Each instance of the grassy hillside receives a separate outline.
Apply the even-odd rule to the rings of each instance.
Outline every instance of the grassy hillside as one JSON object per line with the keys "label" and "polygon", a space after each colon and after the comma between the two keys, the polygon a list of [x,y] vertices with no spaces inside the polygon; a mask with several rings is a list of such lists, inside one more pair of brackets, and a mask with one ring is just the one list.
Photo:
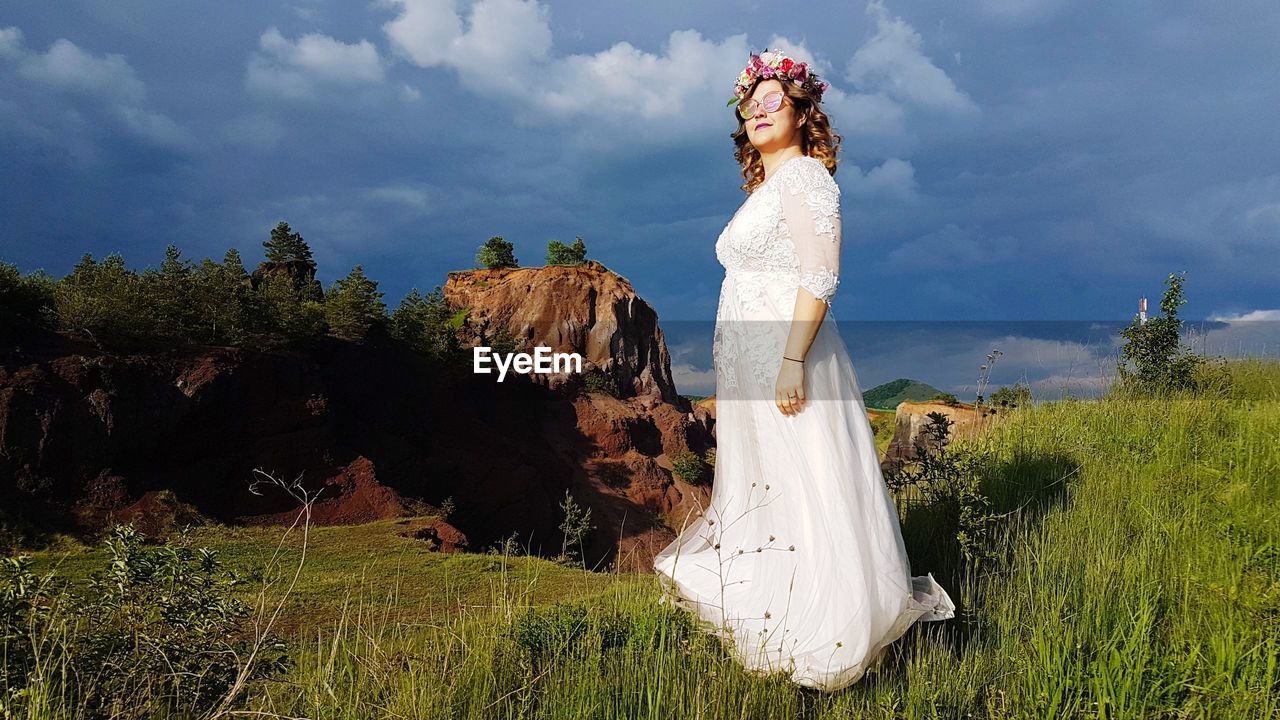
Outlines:
{"label": "grassy hillside", "polygon": [[900,403],[907,400],[914,401],[922,401],[930,399],[937,395],[940,391],[926,383],[905,378],[900,378],[864,391],[864,402],[867,407],[892,410]]}
{"label": "grassy hillside", "polygon": [[[904,510],[903,527],[915,573],[933,571],[961,608],[956,620],[915,626],[892,650],[883,668],[842,692],[826,695],[795,687],[783,678],[750,677],[682,613],[659,605],[652,576],[595,576],[543,561],[489,556],[431,557],[386,525],[313,531],[300,600],[291,602],[293,665],[281,679],[251,684],[243,704],[256,715],[325,718],[973,718],[1154,717],[1273,718],[1280,715],[1280,446],[1280,363],[1239,362],[1218,394],[1160,401],[1116,398],[1051,402],[1018,408],[982,436],[956,445],[986,455],[977,472],[998,524],[985,542],[992,559],[975,566],[962,563],[938,509],[920,505]],[[274,548],[270,531],[209,531],[206,537],[239,563],[258,563]],[[54,708],[36,717],[68,717]],[[82,552],[64,562],[89,562]]]}

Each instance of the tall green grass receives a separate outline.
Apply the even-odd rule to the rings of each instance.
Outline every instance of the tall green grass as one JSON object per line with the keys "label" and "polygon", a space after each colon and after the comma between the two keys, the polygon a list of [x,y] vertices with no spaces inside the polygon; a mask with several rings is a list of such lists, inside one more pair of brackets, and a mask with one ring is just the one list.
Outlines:
{"label": "tall green grass", "polygon": [[[658,603],[654,577],[619,575],[548,602],[547,583],[564,586],[563,567],[533,558],[488,557],[493,571],[476,575],[465,593],[452,586],[423,587],[411,564],[354,587],[326,603],[325,619],[299,628],[292,651],[296,666],[283,677],[251,685],[240,709],[260,717],[357,718],[789,718],[1280,718],[1280,362],[1230,362],[1202,394],[1153,399],[1120,396],[1022,406],[956,447],[988,453],[981,484],[1000,520],[992,539],[995,560],[974,567],[958,560],[953,541],[926,507],[906,508],[902,524],[915,572],[933,571],[960,606],[956,620],[916,625],[893,646],[883,666],[844,691],[827,694],[795,686],[782,676],[758,677],[745,672],[682,612]],[[415,599],[435,609],[414,619],[403,612]]]}

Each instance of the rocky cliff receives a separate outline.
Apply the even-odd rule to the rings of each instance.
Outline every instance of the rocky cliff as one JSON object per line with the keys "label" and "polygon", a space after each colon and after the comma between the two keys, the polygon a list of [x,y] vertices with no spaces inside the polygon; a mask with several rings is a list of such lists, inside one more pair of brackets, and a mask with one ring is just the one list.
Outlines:
{"label": "rocky cliff", "polygon": [[[522,347],[547,346],[554,352],[577,352],[584,358],[584,372],[597,368],[613,379],[622,398],[648,394],[688,411],[690,403],[678,395],[671,375],[670,360],[655,310],[636,293],[629,281],[592,260],[582,265],[492,269],[450,272],[444,290],[445,296],[455,304],[469,308],[467,328],[471,345],[486,344],[501,328]],[[552,386],[580,383],[581,379],[562,374],[537,377]]]}
{"label": "rocky cliff", "polygon": [[[893,436],[882,461],[882,467],[886,467],[890,462],[898,460],[910,460],[917,457],[916,442],[923,434],[923,430],[930,422],[929,413],[940,412],[954,422],[950,427],[950,435],[953,439],[976,432],[984,425],[983,418],[972,404],[960,403],[954,405],[938,402],[923,402],[903,401],[897,405],[894,420],[895,424]],[[990,411],[984,407],[983,414],[988,416]]]}
{"label": "rocky cliff", "polygon": [[551,556],[561,549],[561,504],[566,490],[593,514],[585,554],[589,565],[648,571],[652,555],[674,536],[672,525],[709,496],[709,485],[691,485],[672,475],[670,455],[686,449],[701,453],[714,444],[712,415],[675,394],[666,348],[654,313],[625,280],[593,263],[582,267],[451,274],[448,295],[468,308],[472,324],[517,328],[526,342],[576,350],[618,382],[617,395],[585,390],[577,377],[544,384],[529,376],[509,377],[502,383],[464,368],[442,368],[381,334],[358,343],[326,338],[305,349],[269,352],[227,347],[102,347],[57,333],[25,328],[0,340],[0,508],[48,528],[92,530],[111,520],[156,516],[209,517],[228,522],[274,522],[290,518],[291,501],[279,494],[254,495],[249,489],[256,467],[322,491],[315,518],[322,522],[346,523],[433,512],[448,499],[457,507],[446,522],[422,530],[450,548],[481,549],[513,534],[535,552]]}

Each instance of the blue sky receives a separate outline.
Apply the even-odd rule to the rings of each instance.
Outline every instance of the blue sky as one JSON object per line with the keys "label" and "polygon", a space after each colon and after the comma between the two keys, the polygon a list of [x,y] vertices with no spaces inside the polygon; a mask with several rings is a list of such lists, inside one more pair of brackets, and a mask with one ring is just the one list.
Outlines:
{"label": "blue sky", "polygon": [[[62,275],[85,253],[121,252],[134,267],[158,264],[171,241],[192,258],[218,257],[234,245],[252,266],[272,225],[285,218],[313,245],[325,286],[360,262],[394,305],[412,286],[429,291],[451,270],[472,266],[476,247],[493,234],[510,239],[524,265],[542,264],[547,240],[583,237],[592,256],[626,276],[666,322],[713,318],[722,270],[714,257],[714,240],[742,199],[730,138],[732,82],[751,52],[772,46],[811,63],[832,84],[824,103],[844,141],[840,172],[845,245],[834,315],[842,321],[1126,320],[1144,293],[1155,308],[1168,272],[1188,270],[1186,317],[1231,323],[1280,320],[1280,146],[1274,115],[1280,103],[1280,4],[1259,1],[1074,3],[1061,0],[980,0],[964,3],[636,3],[404,0],[231,3],[116,0],[109,2],[9,2],[0,7],[0,201],[0,259]],[[977,367],[990,342],[1085,342],[1079,338],[985,333],[968,352]],[[706,361],[701,350],[689,354],[682,389],[704,390]],[[864,386],[896,377],[891,361],[884,372],[863,372]]]}

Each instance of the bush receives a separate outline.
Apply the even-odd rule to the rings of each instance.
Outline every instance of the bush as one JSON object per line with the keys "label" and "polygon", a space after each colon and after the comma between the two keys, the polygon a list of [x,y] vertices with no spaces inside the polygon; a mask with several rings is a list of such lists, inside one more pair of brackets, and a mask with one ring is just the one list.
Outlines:
{"label": "bush", "polygon": [[976,567],[995,558],[993,543],[994,525],[998,519],[991,510],[991,501],[981,490],[982,469],[988,464],[988,458],[976,452],[954,452],[949,448],[952,420],[940,412],[930,412],[929,421],[915,441],[915,459],[910,461],[899,459],[890,462],[883,473],[886,484],[898,498],[939,508],[953,525],[959,550],[966,564]]}
{"label": "bush", "polygon": [[580,506],[572,496],[570,491],[566,488],[564,500],[560,506],[564,514],[564,518],[559,528],[563,537],[560,560],[566,562],[572,562],[574,551],[572,546],[576,545],[579,556],[585,563],[584,547],[586,536],[595,526],[590,523],[591,508]]}
{"label": "bush", "polygon": [[562,655],[590,638],[598,638],[601,651],[628,645],[633,633],[633,621],[619,612],[594,612],[581,602],[559,603],[543,608],[529,607],[518,616],[509,630],[511,638],[519,649],[526,663],[533,669]]}
{"label": "bush", "polygon": [[[14,717],[37,713],[51,700],[74,717],[141,717],[170,713],[204,713],[214,708],[233,687],[254,644],[247,620],[249,607],[233,596],[239,578],[224,570],[212,549],[190,547],[184,534],[178,542],[150,549],[143,545],[143,536],[130,526],[116,526],[106,539],[107,568],[92,575],[87,589],[80,593],[53,576],[35,577],[27,557],[0,560],[0,642],[6,660],[0,672],[0,717]],[[247,677],[260,678],[285,670],[289,662],[282,643],[272,640],[259,652]]]}
{"label": "bush", "polygon": [[466,308],[457,308],[446,299],[440,287],[436,286],[432,292],[424,296],[414,287],[389,318],[390,334],[424,355],[441,360],[457,359],[463,354],[458,332],[465,324],[468,313]]}
{"label": "bush", "polygon": [[1031,390],[1028,385],[1019,381],[1013,387],[1003,386],[992,394],[990,400],[991,405],[1008,408],[1015,408],[1021,405],[1029,405],[1031,401]]}
{"label": "bush", "polygon": [[493,236],[479,248],[476,258],[478,266],[489,269],[510,268],[518,267],[518,262],[514,254],[513,244],[505,240],[500,236]]}
{"label": "bush", "polygon": [[612,375],[599,368],[593,368],[583,375],[583,388],[588,392],[602,392],[618,398],[620,392],[616,381]]}
{"label": "bush", "polygon": [[151,318],[155,315],[145,301],[140,278],[126,266],[123,256],[117,253],[110,254],[100,263],[86,252],[69,274],[58,281],[54,291],[54,295],[61,328],[83,332],[95,337],[106,337],[135,339],[149,335],[152,329]]}
{"label": "bush", "polygon": [[872,429],[873,435],[876,439],[887,437],[891,438],[896,429],[896,417],[891,414],[883,414],[877,416],[870,424]]}
{"label": "bush", "polygon": [[547,260],[547,265],[571,266],[583,264],[586,259],[585,245],[581,237],[578,237],[572,245],[567,245],[557,240],[552,240],[548,243]]}
{"label": "bush", "polygon": [[1150,318],[1144,323],[1136,315],[1127,328],[1120,333],[1126,342],[1122,350],[1122,359],[1117,369],[1119,384],[1122,389],[1142,394],[1159,394],[1179,390],[1195,390],[1197,369],[1204,359],[1190,352],[1181,345],[1182,322],[1177,315],[1178,308],[1187,301],[1182,297],[1185,274],[1177,275],[1170,273],[1166,281],[1167,288],[1161,301],[1162,316]]}
{"label": "bush", "polygon": [[22,317],[41,325],[52,327],[56,325],[56,308],[54,294],[54,280],[42,271],[23,276],[15,264],[0,262],[0,321],[10,317]]}
{"label": "bush", "polygon": [[673,472],[681,479],[691,484],[702,484],[709,481],[711,475],[708,471],[712,469],[706,461],[696,453],[688,449],[675,452],[672,456]]}

